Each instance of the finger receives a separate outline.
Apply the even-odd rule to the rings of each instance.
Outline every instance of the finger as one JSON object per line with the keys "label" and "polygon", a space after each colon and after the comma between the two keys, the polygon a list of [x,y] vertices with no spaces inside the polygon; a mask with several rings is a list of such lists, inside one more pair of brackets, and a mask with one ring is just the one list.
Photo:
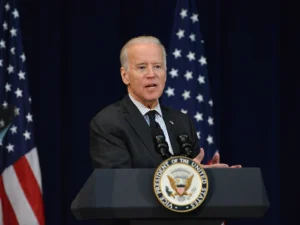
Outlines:
{"label": "finger", "polygon": [[229,168],[229,165],[225,164],[212,164],[208,165],[202,165],[203,168]]}
{"label": "finger", "polygon": [[227,164],[222,164],[218,163],[220,164],[213,164],[209,166],[212,168],[229,168],[229,165]]}
{"label": "finger", "polygon": [[211,164],[219,164],[220,162],[220,154],[217,152],[216,152],[213,157]]}
{"label": "finger", "polygon": [[240,165],[232,165],[234,166],[230,166],[230,168],[242,168],[242,166]]}
{"label": "finger", "polygon": [[193,159],[195,162],[200,164],[204,157],[204,152],[203,148],[200,148],[200,153]]}

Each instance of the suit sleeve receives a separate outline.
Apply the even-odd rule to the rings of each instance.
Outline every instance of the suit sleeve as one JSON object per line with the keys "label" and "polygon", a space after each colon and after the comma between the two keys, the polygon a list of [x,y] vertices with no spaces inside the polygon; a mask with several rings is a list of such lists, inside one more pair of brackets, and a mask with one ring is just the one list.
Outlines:
{"label": "suit sleeve", "polygon": [[90,124],[90,153],[92,161],[92,166],[95,168],[131,168],[132,166],[131,158],[126,144],[122,139],[120,130],[115,126],[113,124],[109,124],[94,117]]}

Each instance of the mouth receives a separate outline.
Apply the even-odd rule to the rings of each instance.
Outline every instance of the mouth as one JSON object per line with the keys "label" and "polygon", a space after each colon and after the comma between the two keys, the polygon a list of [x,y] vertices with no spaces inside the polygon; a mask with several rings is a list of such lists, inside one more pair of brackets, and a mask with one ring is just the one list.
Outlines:
{"label": "mouth", "polygon": [[158,85],[154,83],[152,84],[150,84],[145,86],[146,88],[146,89],[150,90],[154,90]]}

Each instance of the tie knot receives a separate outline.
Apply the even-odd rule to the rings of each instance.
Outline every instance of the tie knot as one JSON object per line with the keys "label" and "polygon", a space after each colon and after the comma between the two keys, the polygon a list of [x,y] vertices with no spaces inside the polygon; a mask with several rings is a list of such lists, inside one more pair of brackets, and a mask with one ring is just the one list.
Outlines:
{"label": "tie knot", "polygon": [[150,124],[151,127],[155,125],[156,124],[155,117],[156,111],[154,110],[152,110],[147,113],[147,114],[149,118]]}

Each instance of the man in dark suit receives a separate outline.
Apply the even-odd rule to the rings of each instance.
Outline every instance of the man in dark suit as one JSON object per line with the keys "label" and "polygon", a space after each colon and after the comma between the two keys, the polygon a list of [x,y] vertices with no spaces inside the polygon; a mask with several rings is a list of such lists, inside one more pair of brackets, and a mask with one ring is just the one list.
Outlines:
{"label": "man in dark suit", "polygon": [[[168,145],[169,155],[176,155],[180,153],[180,148],[176,138],[183,133],[187,134],[192,144],[193,155],[191,156],[196,162],[200,163],[204,156],[204,150],[199,147],[197,135],[193,124],[191,120],[187,115],[173,109],[165,107],[159,104],[159,99],[163,92],[166,80],[166,56],[165,49],[157,38],[149,36],[143,36],[132,39],[123,46],[120,55],[121,67],[120,71],[123,82],[127,86],[128,94],[120,101],[108,106],[98,113],[92,120],[90,124],[90,152],[94,168],[156,168],[163,160],[161,154],[156,150],[151,129],[151,124],[155,123],[163,133]],[[228,167],[228,165],[220,163],[220,157],[217,152],[212,161],[212,165],[206,165],[203,167]],[[232,166],[233,167],[240,167],[240,165]]]}

